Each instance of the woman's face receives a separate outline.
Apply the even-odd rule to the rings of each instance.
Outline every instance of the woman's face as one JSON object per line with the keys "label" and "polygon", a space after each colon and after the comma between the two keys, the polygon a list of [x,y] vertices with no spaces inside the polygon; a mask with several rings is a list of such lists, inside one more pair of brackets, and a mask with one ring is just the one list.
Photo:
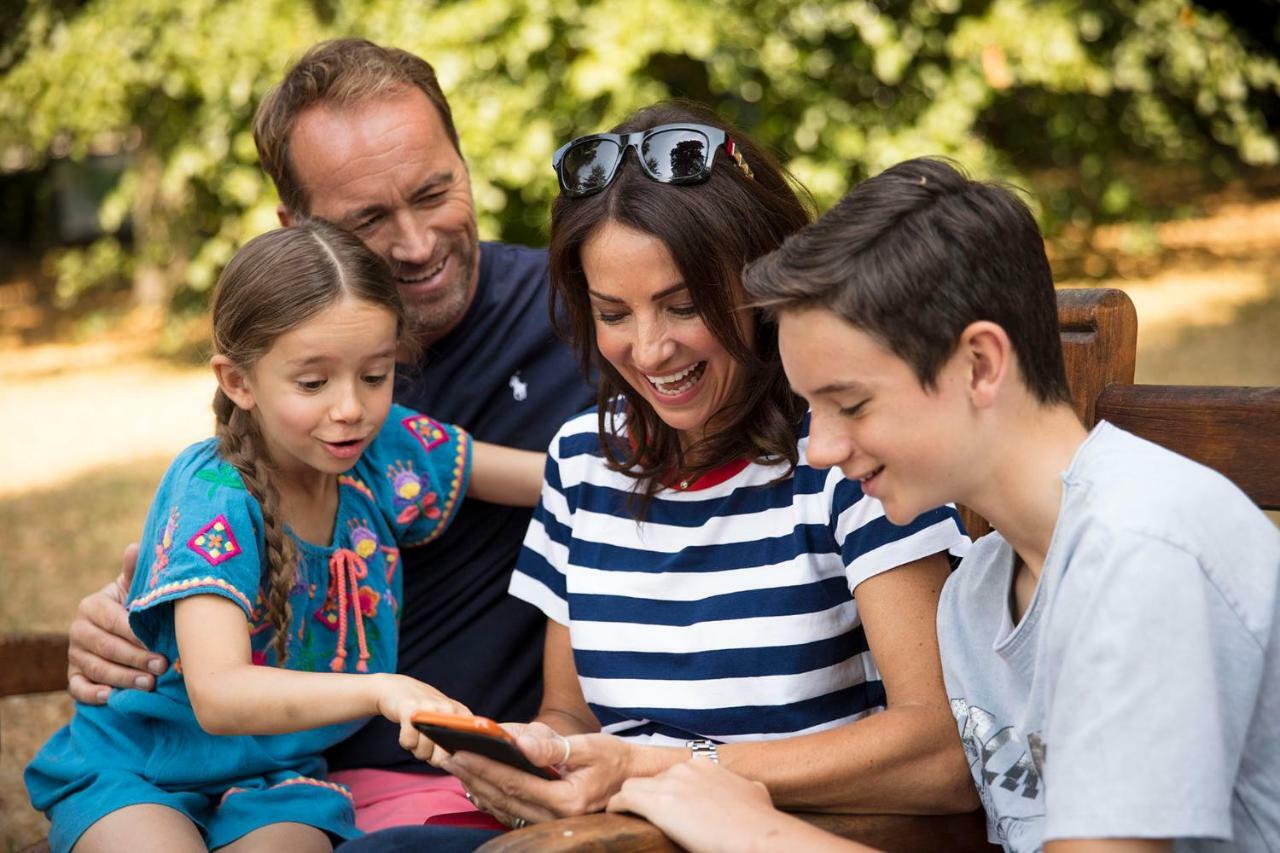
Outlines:
{"label": "woman's face", "polygon": [[[695,307],[685,282],[666,245],[656,237],[611,221],[599,227],[583,246],[581,254],[593,314],[598,348],[601,354],[638,393],[648,400],[662,421],[680,433],[683,446],[699,439],[715,414],[739,393],[744,372],[703,321]],[[753,345],[751,329],[744,330],[747,345]]]}

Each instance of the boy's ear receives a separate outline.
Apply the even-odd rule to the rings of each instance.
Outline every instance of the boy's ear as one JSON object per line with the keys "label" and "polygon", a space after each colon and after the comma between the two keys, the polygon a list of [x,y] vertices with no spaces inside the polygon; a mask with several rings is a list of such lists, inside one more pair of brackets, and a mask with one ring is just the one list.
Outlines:
{"label": "boy's ear", "polygon": [[968,366],[968,392],[971,400],[978,408],[988,408],[997,400],[1004,385],[1012,374],[1014,355],[1008,335],[1001,326],[993,322],[984,320],[972,323],[961,332],[959,348]]}
{"label": "boy's ear", "polygon": [[249,386],[247,374],[242,369],[225,356],[220,354],[212,356],[210,363],[220,388],[238,407],[246,411],[252,410],[255,404],[253,394]]}

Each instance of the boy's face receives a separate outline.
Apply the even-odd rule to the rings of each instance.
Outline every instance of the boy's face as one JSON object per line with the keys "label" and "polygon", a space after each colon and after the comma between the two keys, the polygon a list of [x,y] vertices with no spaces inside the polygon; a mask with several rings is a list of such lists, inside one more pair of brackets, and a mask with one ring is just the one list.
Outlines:
{"label": "boy's face", "polygon": [[864,493],[880,500],[890,521],[904,525],[923,512],[954,500],[964,493],[972,418],[963,359],[952,357],[939,373],[936,389],[924,389],[910,366],[866,333],[824,308],[783,311],[779,318],[779,344],[785,370],[793,389],[807,400],[813,410],[806,459],[814,468],[839,467],[847,478],[861,482]]}

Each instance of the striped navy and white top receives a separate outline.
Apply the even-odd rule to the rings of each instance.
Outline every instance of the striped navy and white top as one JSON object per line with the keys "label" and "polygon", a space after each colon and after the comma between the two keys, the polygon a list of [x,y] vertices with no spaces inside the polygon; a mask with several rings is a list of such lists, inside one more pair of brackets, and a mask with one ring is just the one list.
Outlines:
{"label": "striped navy and white top", "polygon": [[806,465],[807,423],[800,444],[800,464],[791,476],[774,483],[786,466],[752,463],[710,487],[659,491],[644,523],[636,523],[627,506],[635,481],[605,467],[600,447],[595,408],[566,422],[551,443],[542,494],[511,581],[510,592],[568,628],[584,697],[606,732],[657,744],[676,744],[698,736],[725,742],[776,738],[833,728],[883,708],[885,696],[851,593],[864,579],[942,550],[962,554],[968,544],[953,507],[929,511],[904,528],[889,523],[880,504],[835,470],[817,470]]}

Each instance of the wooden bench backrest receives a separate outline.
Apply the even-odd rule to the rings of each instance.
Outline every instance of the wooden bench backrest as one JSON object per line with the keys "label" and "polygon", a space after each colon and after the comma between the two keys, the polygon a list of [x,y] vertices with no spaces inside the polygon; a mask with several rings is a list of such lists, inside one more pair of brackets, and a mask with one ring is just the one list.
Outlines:
{"label": "wooden bench backrest", "polygon": [[[1084,423],[1091,428],[1100,418],[1211,467],[1231,479],[1262,509],[1280,509],[1280,387],[1162,386],[1134,384],[1138,319],[1131,300],[1123,291],[1112,289],[1063,289],[1058,291],[1060,333],[1073,404]],[[984,519],[962,506],[961,511],[970,534],[976,538],[991,530]]]}

